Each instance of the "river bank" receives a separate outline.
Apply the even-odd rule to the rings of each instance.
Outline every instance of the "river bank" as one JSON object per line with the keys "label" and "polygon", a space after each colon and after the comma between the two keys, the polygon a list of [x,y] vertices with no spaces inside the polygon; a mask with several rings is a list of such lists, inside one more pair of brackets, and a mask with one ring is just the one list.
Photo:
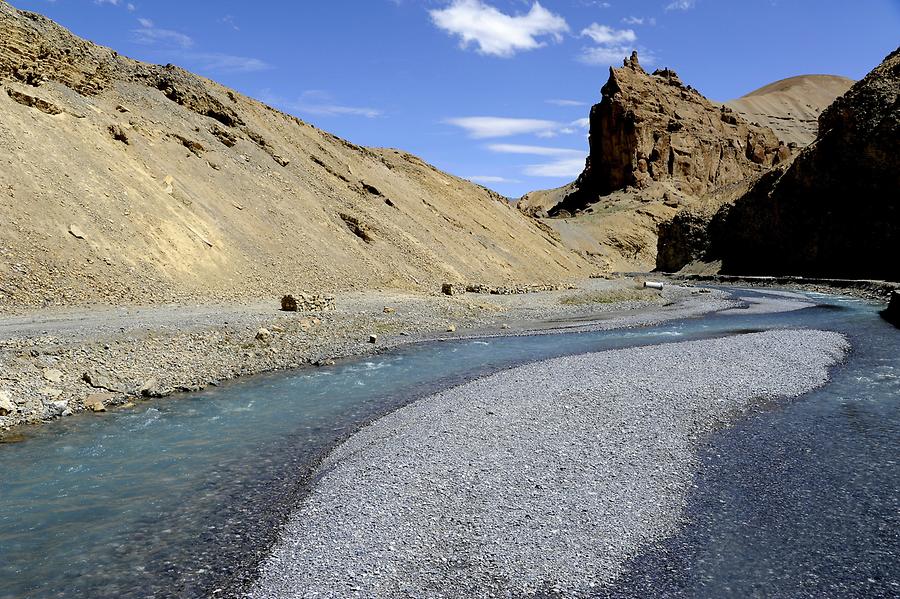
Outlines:
{"label": "river bank", "polygon": [[455,296],[414,294],[380,291],[339,295],[335,312],[281,313],[275,301],[246,304],[187,305],[118,309],[108,307],[48,311],[0,318],[0,439],[15,440],[23,431],[20,425],[32,425],[87,410],[104,411],[146,399],[199,390],[237,377],[314,365],[326,365],[345,357],[369,354],[394,346],[430,339],[580,330],[625,326],[641,326],[728,308],[724,293],[670,286],[660,292],[639,289],[634,279],[582,281],[577,289],[514,295],[463,294]]}
{"label": "river bank", "polygon": [[[320,479],[314,475],[322,460],[360,429],[404,406],[520,366],[565,357],[691,341],[742,339],[751,331],[837,330],[851,338],[856,349],[836,371],[858,386],[860,374],[872,378],[872,392],[889,399],[896,398],[891,376],[895,363],[894,329],[878,318],[870,304],[847,298],[809,298],[796,294],[736,290],[736,306],[697,318],[688,315],[659,325],[568,334],[504,335],[409,344],[321,368],[308,368],[247,377],[173,399],[154,399],[103,415],[82,414],[30,429],[27,442],[2,446],[6,462],[14,465],[0,483],[0,577],[8,583],[0,593],[2,599],[35,596],[116,598],[210,596],[243,597],[258,576],[257,565],[272,555],[285,524],[305,501]],[[548,333],[568,332],[569,325],[609,328],[623,322],[661,318],[700,304],[690,301],[685,304],[613,315],[599,322],[554,322]],[[799,402],[750,403],[750,411],[766,419],[796,405],[799,411],[809,404],[805,395]],[[718,378],[716,350],[704,353],[697,381]],[[849,409],[837,408],[836,417],[846,417],[851,431],[858,431],[858,416],[868,406],[851,399]],[[675,361],[657,360],[653,367],[661,378],[676,373],[680,352],[671,349]],[[788,445],[799,439],[799,454],[806,456],[804,436],[792,433],[778,438]],[[579,372],[564,367],[552,374],[562,382],[579,378]],[[840,519],[854,511],[843,508],[821,514],[825,520]],[[730,427],[691,440],[703,447],[708,437],[729,436]],[[848,571],[860,567],[857,554],[841,554]],[[865,342],[870,330],[886,337],[870,348]],[[740,374],[734,384],[742,388],[756,383]],[[738,360],[751,361],[757,357],[749,351],[737,353]],[[608,382],[622,384],[626,373],[615,373]],[[822,467],[803,469],[817,481]],[[872,536],[872,548],[881,552],[885,544]],[[538,393],[545,385],[538,381],[526,394]],[[778,528],[793,535],[789,521]],[[729,566],[730,553],[716,562]],[[615,430],[605,442],[617,444]],[[711,294],[697,293],[693,298],[703,300]],[[889,486],[879,496],[890,500]],[[504,418],[502,411],[484,420]],[[754,443],[742,443],[742,454]]]}

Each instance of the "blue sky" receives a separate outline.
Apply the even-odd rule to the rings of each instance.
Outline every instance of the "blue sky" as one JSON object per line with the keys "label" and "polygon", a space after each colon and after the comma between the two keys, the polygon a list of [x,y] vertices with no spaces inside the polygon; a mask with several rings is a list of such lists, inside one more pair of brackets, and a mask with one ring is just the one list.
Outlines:
{"label": "blue sky", "polygon": [[529,190],[563,185],[580,173],[587,150],[586,117],[608,75],[606,68],[636,47],[647,70],[666,65],[711,99],[728,100],[783,77],[822,72],[859,79],[900,43],[900,0],[658,0],[625,2],[621,0],[393,0],[268,1],[106,0],[13,0],[15,7],[44,13],[81,36],[143,61],[177,64],[255,97],[359,144],[403,148],[456,175],[475,180],[514,198]]}

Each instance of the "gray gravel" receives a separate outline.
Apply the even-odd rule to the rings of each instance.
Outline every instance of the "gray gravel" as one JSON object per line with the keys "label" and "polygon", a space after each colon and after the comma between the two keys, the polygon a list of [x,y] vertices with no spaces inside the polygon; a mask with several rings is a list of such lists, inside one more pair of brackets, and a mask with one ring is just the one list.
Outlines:
{"label": "gray gravel", "polygon": [[511,369],[439,393],[386,416],[350,438],[323,462],[316,486],[288,523],[249,596],[256,598],[317,597],[506,597],[546,593],[576,596],[614,580],[627,557],[674,532],[697,465],[696,447],[703,434],[728,423],[760,401],[797,396],[827,382],[828,370],[849,348],[844,338],[836,333],[804,330],[771,332],[557,358]]}

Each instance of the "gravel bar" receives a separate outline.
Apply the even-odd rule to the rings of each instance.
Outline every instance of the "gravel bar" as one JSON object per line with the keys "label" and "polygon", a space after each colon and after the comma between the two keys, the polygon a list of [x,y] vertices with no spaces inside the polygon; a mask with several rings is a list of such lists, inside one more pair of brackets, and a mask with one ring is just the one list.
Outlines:
{"label": "gravel bar", "polygon": [[373,423],[336,448],[323,462],[309,496],[292,515],[249,596],[254,598],[321,597],[500,597],[539,595],[580,596],[613,582],[626,560],[677,530],[686,495],[698,466],[697,447],[706,434],[731,422],[761,402],[800,395],[828,381],[828,369],[850,349],[843,335],[814,330],[785,330],[565,357],[533,363],[494,374],[425,398]]}

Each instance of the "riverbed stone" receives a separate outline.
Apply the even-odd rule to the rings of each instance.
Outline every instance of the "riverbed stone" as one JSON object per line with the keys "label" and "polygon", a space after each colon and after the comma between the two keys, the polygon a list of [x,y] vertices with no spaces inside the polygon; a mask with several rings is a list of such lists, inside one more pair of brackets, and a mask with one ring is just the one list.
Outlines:
{"label": "riverbed stone", "polygon": [[63,374],[59,369],[51,368],[47,368],[43,370],[42,375],[44,379],[52,383],[58,383],[62,380]]}
{"label": "riverbed stone", "polygon": [[8,391],[4,390],[0,390],[0,416],[7,416],[17,411],[17,407]]}
{"label": "riverbed stone", "polygon": [[81,379],[92,387],[99,389],[103,389],[108,391],[121,393],[125,392],[125,386],[110,374],[104,371],[98,370],[84,372]]}
{"label": "riverbed stone", "polygon": [[84,404],[85,408],[93,412],[104,412],[107,410],[106,403],[113,400],[115,398],[115,394],[100,393],[98,394],[89,394],[84,400]]}

